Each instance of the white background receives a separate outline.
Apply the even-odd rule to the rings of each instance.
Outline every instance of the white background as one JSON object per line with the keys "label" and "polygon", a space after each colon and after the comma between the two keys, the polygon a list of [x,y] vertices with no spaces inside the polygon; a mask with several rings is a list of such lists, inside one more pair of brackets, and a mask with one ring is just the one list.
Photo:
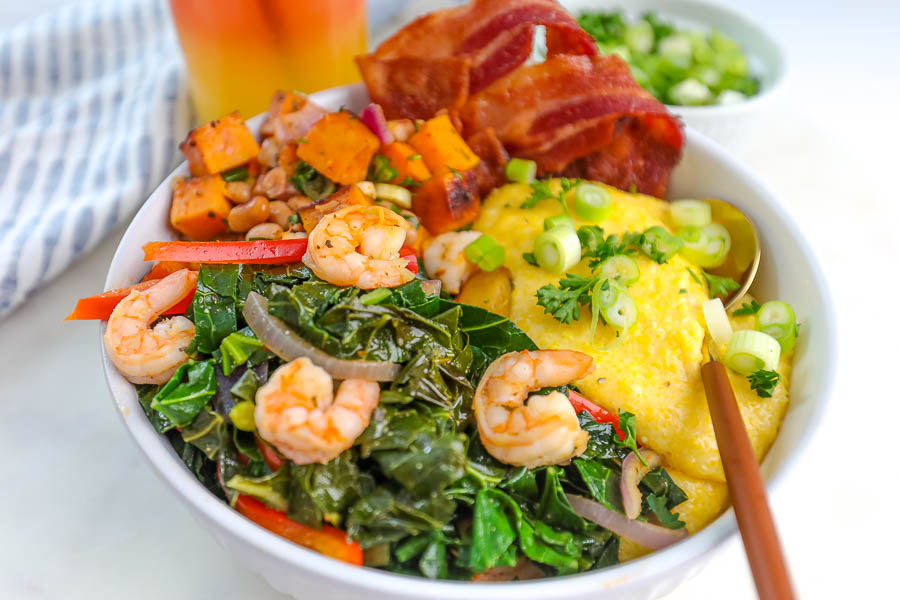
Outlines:
{"label": "white background", "polygon": [[[896,384],[900,358],[897,281],[900,272],[900,3],[891,0],[823,1],[746,0],[729,3],[763,24],[787,47],[792,66],[782,105],[731,148],[764,178],[801,224],[826,267],[838,309],[841,331],[840,366],[833,400],[818,436],[772,502],[801,598],[897,598],[898,486],[897,448],[900,397]],[[101,375],[97,324],[61,322],[77,298],[99,292],[120,234],[121,230],[0,324],[0,598],[163,598],[284,599],[222,550],[153,475],[120,423]],[[702,573],[666,600],[755,598],[739,539],[733,539]],[[0,29],[54,8],[60,0],[4,0],[0,5]],[[392,0],[379,0],[378,8],[390,6]]]}

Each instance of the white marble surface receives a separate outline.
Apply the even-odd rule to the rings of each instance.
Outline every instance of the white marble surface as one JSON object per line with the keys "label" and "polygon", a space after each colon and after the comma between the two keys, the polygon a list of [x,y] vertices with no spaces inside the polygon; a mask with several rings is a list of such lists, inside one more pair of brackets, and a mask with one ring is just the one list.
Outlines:
{"label": "white marble surface", "polygon": [[[899,491],[893,442],[900,412],[894,376],[899,356],[896,308],[900,226],[897,192],[900,79],[900,4],[887,0],[778,2],[745,0],[734,4],[769,27],[788,46],[793,66],[783,105],[733,149],[764,177],[801,223],[826,266],[841,319],[841,362],[833,402],[818,437],[772,501],[800,596],[806,598],[897,598],[892,570],[898,529],[895,504]],[[0,599],[159,598],[277,599],[283,597],[224,553],[154,476],[119,423],[101,375],[96,324],[61,322],[76,298],[99,292],[121,231],[0,324]],[[755,598],[739,539],[733,539],[702,573],[666,600]],[[53,7],[59,1],[35,0],[28,3],[0,3],[0,28]]]}

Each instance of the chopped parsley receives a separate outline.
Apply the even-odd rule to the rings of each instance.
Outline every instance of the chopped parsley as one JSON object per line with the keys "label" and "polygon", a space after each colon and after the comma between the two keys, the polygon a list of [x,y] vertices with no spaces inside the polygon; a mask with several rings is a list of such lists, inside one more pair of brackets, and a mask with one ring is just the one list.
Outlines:
{"label": "chopped parsley", "polygon": [[702,275],[706,281],[709,287],[709,294],[710,298],[721,297],[725,297],[731,292],[740,288],[740,284],[730,278],[724,277],[720,277],[713,275],[701,270]]}
{"label": "chopped parsley", "polygon": [[291,214],[288,218],[289,223],[292,225],[296,225],[300,222],[300,218],[298,214]]}
{"label": "chopped parsley", "polygon": [[564,324],[570,323],[574,320],[578,320],[580,316],[580,305],[589,305],[592,287],[600,281],[600,276],[584,277],[568,272],[558,283],[558,287],[548,284],[538,289],[536,293],[538,305],[543,307],[546,313],[551,315],[557,320]]}
{"label": "chopped parsley", "polygon": [[560,192],[555,194],[549,180],[540,180],[536,181],[531,184],[532,194],[521,204],[520,208],[525,209],[533,208],[542,201],[550,199],[557,201],[562,207],[565,214],[570,215],[566,198],[568,194],[581,180],[577,179],[568,179],[564,178],[560,180]]}
{"label": "chopped parsley", "polygon": [[760,398],[771,398],[774,389],[780,381],[780,376],[775,370],[757,370],[746,377],[750,383],[751,390],[755,391]]}
{"label": "chopped parsley", "polygon": [[527,252],[522,254],[522,257],[525,262],[533,266],[537,267],[539,266],[537,262],[536,258],[533,252]]}
{"label": "chopped parsley", "polygon": [[399,174],[396,168],[392,167],[390,160],[387,156],[377,153],[374,157],[369,169],[369,180],[384,183],[394,180]]}
{"label": "chopped parsley", "polygon": [[740,308],[735,310],[733,313],[734,316],[749,315],[756,315],[762,306],[755,300],[751,300],[751,302],[742,304]]}
{"label": "chopped parsley", "polygon": [[222,176],[225,182],[234,182],[245,181],[249,176],[249,172],[247,166],[239,166],[223,172]]}

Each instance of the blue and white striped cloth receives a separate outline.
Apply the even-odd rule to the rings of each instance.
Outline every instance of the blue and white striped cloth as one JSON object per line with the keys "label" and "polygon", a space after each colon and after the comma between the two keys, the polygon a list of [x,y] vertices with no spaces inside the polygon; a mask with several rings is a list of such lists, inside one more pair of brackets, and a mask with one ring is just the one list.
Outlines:
{"label": "blue and white striped cloth", "polygon": [[183,65],[165,0],[95,0],[75,4],[0,34],[0,318],[5,315],[133,215],[159,181],[181,161],[176,145],[191,123]]}

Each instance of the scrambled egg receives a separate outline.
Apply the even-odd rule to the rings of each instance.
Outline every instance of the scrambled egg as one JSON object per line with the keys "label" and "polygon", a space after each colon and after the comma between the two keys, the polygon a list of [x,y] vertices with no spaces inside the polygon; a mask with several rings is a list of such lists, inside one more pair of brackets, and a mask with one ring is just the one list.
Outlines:
{"label": "scrambled egg", "polygon": [[[494,191],[485,201],[475,229],[490,234],[506,248],[506,266],[512,274],[513,287],[510,318],[542,348],[574,349],[593,356],[596,367],[590,376],[575,383],[589,399],[614,412],[621,408],[636,415],[638,442],[662,454],[665,466],[691,499],[675,509],[693,533],[721,513],[727,500],[724,476],[699,371],[706,358],[702,304],[707,298],[706,288],[688,270],[700,271],[678,255],[662,266],[641,255],[635,255],[641,270],[640,279],[627,290],[638,306],[638,320],[621,343],[615,347],[616,331],[600,323],[593,344],[589,338],[590,313],[583,306],[580,319],[564,326],[536,304],[536,290],[545,284],[557,285],[560,276],[526,263],[521,254],[532,251],[534,239],[543,231],[544,218],[561,213],[559,202],[547,199],[531,210],[518,208],[531,192],[530,185],[511,184]],[[731,373],[732,386],[758,460],[762,459],[773,442],[787,407],[791,356],[783,356],[778,370],[783,378],[770,399],[759,398],[744,377]],[[607,234],[640,231],[655,225],[668,225],[668,203],[654,198],[607,188],[614,202],[610,216],[600,224]],[[732,319],[735,329],[753,328],[753,316]],[[588,259],[569,271],[589,276]],[[586,224],[572,214],[576,227]],[[631,549],[623,548],[623,554],[633,556]]]}

